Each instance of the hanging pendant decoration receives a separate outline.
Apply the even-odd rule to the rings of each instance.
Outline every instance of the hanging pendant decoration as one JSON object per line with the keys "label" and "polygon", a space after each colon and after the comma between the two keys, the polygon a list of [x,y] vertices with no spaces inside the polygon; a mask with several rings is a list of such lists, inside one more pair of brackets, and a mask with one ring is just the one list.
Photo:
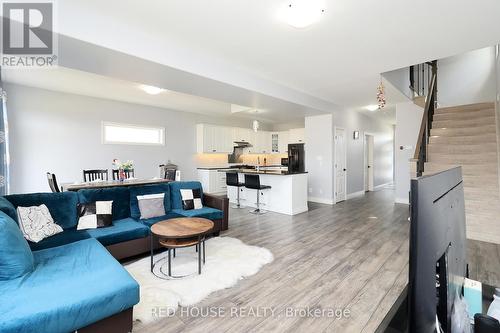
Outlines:
{"label": "hanging pendant decoration", "polygon": [[257,132],[259,130],[260,124],[258,120],[254,120],[252,123],[252,127],[254,132]]}
{"label": "hanging pendant decoration", "polygon": [[377,98],[378,106],[379,110],[384,108],[386,105],[385,88],[381,78],[380,83],[377,89]]}

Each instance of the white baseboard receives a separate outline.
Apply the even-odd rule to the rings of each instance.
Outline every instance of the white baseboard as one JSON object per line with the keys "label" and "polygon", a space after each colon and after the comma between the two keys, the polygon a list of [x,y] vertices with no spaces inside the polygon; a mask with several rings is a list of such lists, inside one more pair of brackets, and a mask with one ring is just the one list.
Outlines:
{"label": "white baseboard", "polygon": [[308,206],[304,206],[306,207],[297,208],[293,209],[292,215],[295,215],[303,213],[308,211]]}
{"label": "white baseboard", "polygon": [[409,205],[409,198],[407,197],[405,198],[395,198],[395,203],[404,204]]}
{"label": "white baseboard", "polygon": [[384,188],[386,186],[392,185],[393,183],[394,182],[390,182],[382,184],[381,184],[374,187],[374,190],[376,190]]}
{"label": "white baseboard", "polygon": [[363,189],[362,191],[354,192],[347,195],[346,199],[348,200],[356,197],[361,196],[365,194],[365,192]]}
{"label": "white baseboard", "polygon": [[314,197],[308,197],[308,201],[324,204],[333,205],[334,203],[333,199],[322,198]]}

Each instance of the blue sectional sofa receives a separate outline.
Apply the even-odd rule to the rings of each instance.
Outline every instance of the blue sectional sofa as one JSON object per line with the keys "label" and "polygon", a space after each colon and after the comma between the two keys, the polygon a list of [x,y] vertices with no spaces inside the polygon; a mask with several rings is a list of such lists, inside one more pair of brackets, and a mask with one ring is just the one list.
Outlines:
{"label": "blue sectional sofa", "polygon": [[[150,226],[159,221],[177,217],[195,216],[208,218],[214,221],[214,235],[228,228],[228,200],[206,194],[202,196],[204,208],[195,210],[183,211],[180,189],[202,188],[200,182],[174,182],[154,185],[81,190],[77,192],[18,194],[0,197],[0,229],[17,224],[17,207],[46,205],[55,221],[63,228],[63,232],[36,243],[27,242],[23,237],[16,246],[9,244],[4,246],[22,249],[29,246],[33,270],[25,274],[9,279],[0,274],[0,332],[68,332],[76,330],[83,332],[103,331],[108,332],[127,332],[132,330],[132,307],[139,302],[139,286],[117,260],[148,252],[151,246]],[[113,226],[90,230],[75,230],[78,222],[77,204],[113,199]],[[137,195],[165,193],[165,216],[141,221]],[[12,255],[15,251],[0,248],[0,254]],[[9,239],[18,239],[17,235]],[[0,269],[3,263],[0,257]]]}

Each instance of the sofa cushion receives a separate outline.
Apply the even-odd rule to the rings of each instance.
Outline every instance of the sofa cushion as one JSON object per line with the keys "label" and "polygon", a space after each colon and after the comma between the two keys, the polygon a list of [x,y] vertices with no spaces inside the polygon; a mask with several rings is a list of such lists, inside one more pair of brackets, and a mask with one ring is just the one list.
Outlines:
{"label": "sofa cushion", "polygon": [[79,190],[78,193],[79,202],[82,204],[87,204],[98,201],[113,201],[113,208],[112,210],[113,220],[118,220],[128,218],[130,215],[130,193],[128,187],[113,187],[115,188],[92,189],[87,189]]}
{"label": "sofa cushion", "polygon": [[86,230],[77,230],[74,228],[71,229],[67,229],[60,233],[49,237],[37,243],[29,242],[28,241],[29,245],[33,251],[41,250],[55,247],[72,243],[82,240],[91,238],[91,237]]}
{"label": "sofa cushion", "polygon": [[73,192],[64,192],[62,193],[41,193],[19,194],[9,195],[5,197],[16,208],[20,206],[24,207],[39,206],[43,204],[47,206],[54,221],[64,229],[71,228],[77,225],[78,219],[77,213],[78,195]]}
{"label": "sofa cushion", "polygon": [[145,237],[149,235],[149,228],[141,223],[136,221],[131,218],[125,218],[127,219],[115,220],[112,226],[101,228],[86,230],[91,237],[95,238],[104,245],[106,246],[122,242]]}
{"label": "sofa cushion", "polygon": [[96,239],[88,239],[63,246],[34,252],[35,270],[21,278],[5,281],[0,281],[0,294],[2,298],[0,305],[0,332],[6,333],[17,332],[71,332],[125,310],[137,304],[139,300],[139,285],[129,274],[108,252]]}
{"label": "sofa cushion", "polygon": [[16,208],[12,205],[13,204],[4,197],[0,197],[0,211],[4,212],[7,215],[11,218],[16,222],[18,221],[18,218]]}
{"label": "sofa cushion", "polygon": [[144,195],[152,194],[165,193],[164,202],[165,212],[169,212],[171,209],[171,195],[170,187],[168,183],[164,183],[160,184],[148,185],[142,186],[138,186],[130,187],[130,216],[135,219],[139,219],[141,215],[140,210],[138,204],[137,196]]}
{"label": "sofa cushion", "polygon": [[185,217],[181,215],[172,211],[171,211],[166,214],[166,215],[158,217],[147,219],[140,220],[140,222],[149,227],[158,222],[174,218],[183,217]]}
{"label": "sofa cushion", "polygon": [[[34,259],[31,251],[18,226],[15,221],[8,216],[4,212],[0,212],[0,281],[18,278],[32,271],[34,267]],[[3,295],[0,303],[4,302]]]}
{"label": "sofa cushion", "polygon": [[178,209],[174,209],[173,212],[183,216],[184,217],[197,217],[206,218],[212,220],[222,219],[223,217],[223,211],[214,208],[208,207],[204,207],[200,209],[186,210]]}
{"label": "sofa cushion", "polygon": [[[171,205],[172,209],[174,209],[178,210],[183,208],[182,201],[181,193],[180,190],[183,189],[200,189],[200,192],[202,192],[202,186],[200,182],[196,181],[183,181],[179,182],[173,182],[169,183],[169,185],[171,189]],[[201,193],[201,198],[203,202],[203,194]]]}

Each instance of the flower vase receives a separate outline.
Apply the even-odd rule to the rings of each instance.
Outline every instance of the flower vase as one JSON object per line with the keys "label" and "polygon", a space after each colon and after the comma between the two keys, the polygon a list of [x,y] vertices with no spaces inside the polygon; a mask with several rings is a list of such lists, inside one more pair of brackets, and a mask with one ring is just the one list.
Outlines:
{"label": "flower vase", "polygon": [[126,179],[125,170],[121,168],[119,170],[119,181],[123,182]]}

